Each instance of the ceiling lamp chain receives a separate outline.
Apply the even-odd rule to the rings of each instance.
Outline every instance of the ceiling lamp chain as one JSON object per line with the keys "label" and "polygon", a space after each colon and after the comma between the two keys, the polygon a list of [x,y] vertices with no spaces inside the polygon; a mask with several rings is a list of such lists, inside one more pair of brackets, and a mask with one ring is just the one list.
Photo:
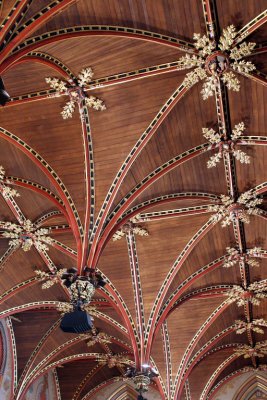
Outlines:
{"label": "ceiling lamp chain", "polygon": [[237,34],[236,29],[232,24],[224,29],[218,43],[214,40],[209,39],[206,35],[194,34],[193,39],[196,41],[194,45],[197,51],[197,55],[191,55],[187,54],[179,59],[180,63],[177,69],[194,68],[191,72],[187,73],[183,83],[185,87],[189,88],[198,82],[204,79],[204,83],[201,92],[203,99],[205,100],[214,95],[221,81],[226,85],[229,90],[240,91],[240,83],[237,77],[232,71],[245,75],[249,75],[256,68],[252,62],[243,60],[243,58],[251,54],[257,43],[248,43],[244,42],[240,45],[234,45],[234,40]]}
{"label": "ceiling lamp chain", "polygon": [[63,108],[61,114],[63,119],[67,119],[72,117],[75,110],[76,103],[80,104],[83,100],[87,106],[94,109],[98,111],[102,111],[106,109],[106,107],[103,102],[103,101],[94,96],[88,96],[86,92],[86,88],[89,88],[93,75],[92,68],[88,67],[81,70],[81,71],[76,79],[69,79],[68,81],[64,81],[58,78],[47,77],[46,81],[50,86],[51,88],[55,90],[55,94],[50,95],[53,97],[57,97],[67,95],[70,99]]}

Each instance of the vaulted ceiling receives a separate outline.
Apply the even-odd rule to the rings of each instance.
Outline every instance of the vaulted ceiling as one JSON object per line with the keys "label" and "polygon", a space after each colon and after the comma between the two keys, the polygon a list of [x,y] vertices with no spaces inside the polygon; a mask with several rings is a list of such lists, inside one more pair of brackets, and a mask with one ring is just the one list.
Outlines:
{"label": "vaulted ceiling", "polygon": [[[266,189],[266,144],[267,64],[266,29],[267,13],[265,0],[86,0],[1,0],[1,31],[0,74],[12,99],[0,112],[0,232],[0,290],[0,318],[11,316],[17,353],[17,378],[14,382],[14,399],[22,400],[27,389],[36,378],[56,368],[62,400],[94,399],[100,389],[122,377],[126,365],[112,368],[98,361],[100,354],[112,354],[139,368],[145,363],[156,366],[160,376],[152,384],[163,400],[213,399],[222,385],[230,379],[249,370],[264,369],[266,360],[262,343],[267,337],[267,329],[260,333],[254,320],[267,318],[265,296],[267,292]],[[61,332],[59,304],[69,302],[69,294],[59,281],[48,289],[42,289],[43,282],[35,270],[54,273],[61,268],[77,267],[81,274],[85,265],[98,269],[109,283],[97,291],[91,303],[95,326],[108,335],[108,343],[99,342],[88,348],[86,337]],[[82,90],[76,80],[81,71],[90,67],[92,71]],[[62,118],[62,108],[71,100],[71,118]],[[31,223],[31,249],[22,246],[29,229],[29,219]],[[63,82],[63,90],[58,90],[47,77]],[[242,320],[243,334],[236,334],[236,320]],[[257,346],[263,351],[263,357],[258,357]],[[242,356],[242,349],[249,352],[247,359]]]}

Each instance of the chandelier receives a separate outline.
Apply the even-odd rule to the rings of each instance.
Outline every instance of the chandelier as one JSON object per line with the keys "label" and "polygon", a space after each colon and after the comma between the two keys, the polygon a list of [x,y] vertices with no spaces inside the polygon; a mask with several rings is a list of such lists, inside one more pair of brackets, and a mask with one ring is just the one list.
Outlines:
{"label": "chandelier", "polygon": [[54,283],[59,282],[65,286],[66,286],[70,294],[70,303],[60,303],[57,308],[62,314],[68,313],[74,311],[76,308],[80,310],[85,311],[89,314],[95,312],[95,308],[88,305],[91,301],[96,289],[105,286],[106,282],[98,272],[94,269],[87,267],[84,268],[84,275],[78,275],[77,269],[73,267],[68,269],[62,269],[53,274],[40,271],[36,271],[37,275],[42,279],[47,280],[47,282],[43,285],[45,289],[52,286]]}
{"label": "chandelier", "polygon": [[142,396],[142,394],[148,391],[150,383],[151,383],[152,379],[158,376],[158,374],[156,370],[149,365],[147,364],[143,364],[141,370],[138,371],[138,370],[132,367],[128,367],[124,376],[127,378],[131,378],[139,395],[138,399],[143,400],[141,399],[145,400]]}
{"label": "chandelier", "polygon": [[213,40],[209,39],[206,35],[194,34],[193,38],[195,42],[194,45],[197,51],[197,55],[191,55],[187,54],[179,59],[180,65],[178,69],[185,69],[194,68],[191,72],[187,73],[183,83],[185,87],[189,88],[197,82],[204,80],[201,92],[203,99],[205,100],[214,94],[218,86],[220,81],[226,84],[227,88],[234,91],[240,91],[240,83],[234,72],[246,75],[250,74],[256,68],[252,62],[243,60],[243,58],[251,54],[256,44],[243,42],[240,46],[234,45],[234,41],[237,34],[236,29],[232,24],[224,29],[218,43]]}
{"label": "chandelier", "polygon": [[57,78],[53,78],[49,77],[45,80],[56,93],[51,96],[60,96],[65,95],[69,96],[69,100],[63,108],[61,114],[63,119],[67,119],[72,117],[75,110],[75,105],[83,100],[88,107],[94,109],[98,111],[102,111],[106,109],[106,108],[102,101],[94,96],[88,96],[86,92],[86,88],[89,84],[93,76],[92,68],[88,67],[82,70],[78,75],[77,79],[66,81],[61,80]]}

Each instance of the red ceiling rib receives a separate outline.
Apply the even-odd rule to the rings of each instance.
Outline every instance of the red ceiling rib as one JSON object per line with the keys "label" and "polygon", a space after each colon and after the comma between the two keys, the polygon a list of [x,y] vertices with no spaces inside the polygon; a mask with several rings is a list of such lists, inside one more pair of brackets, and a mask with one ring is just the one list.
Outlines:
{"label": "red ceiling rib", "polygon": [[[171,102],[165,104],[149,128],[133,148],[114,181],[94,226],[94,206],[90,200],[90,193],[94,179],[89,183],[88,177],[91,173],[90,167],[93,161],[88,152],[88,128],[82,123],[84,140],[85,160],[87,167],[87,205],[84,231],[74,204],[61,181],[38,154],[21,140],[3,130],[0,131],[0,136],[22,150],[48,178],[60,195],[60,200],[45,188],[40,187],[32,189],[37,193],[44,195],[65,215],[73,231],[78,246],[78,264],[80,271],[85,264],[88,254],[89,237],[91,233],[92,246],[88,261],[90,266],[95,267],[102,252],[113,233],[130,217],[157,203],[145,204],[129,210],[130,204],[154,182],[177,166],[206,150],[207,145],[198,146],[189,154],[183,154],[181,159],[169,160],[173,163],[158,168],[140,183],[110,212],[114,200],[133,163],[171,110],[188,90],[181,86],[171,98]],[[184,51],[193,52],[192,44],[158,34],[146,33],[140,30],[129,28],[96,27],[90,27],[81,32],[78,27],[56,32],[55,36],[48,34],[47,40],[42,35],[34,39],[30,38],[21,43],[30,34],[58,12],[73,2],[73,0],[59,0],[52,2],[50,10],[44,9],[30,19],[30,25],[19,27],[15,33],[16,21],[21,19],[21,12],[29,3],[22,0],[16,7],[2,33],[6,34],[10,28],[12,32],[5,49],[1,52],[0,60],[6,60],[1,64],[2,71],[12,66],[23,62],[27,57],[23,58],[28,52],[43,45],[72,37],[91,35],[120,36],[145,40],[170,46]],[[202,271],[185,285],[168,301],[166,307],[163,303],[165,295],[180,267],[195,246],[212,227],[212,223],[206,223],[188,244],[176,261],[165,280],[153,306],[147,329],[147,362],[149,362],[153,339],[161,325],[182,298],[185,289],[197,279],[221,265],[221,260]],[[115,310],[119,311],[128,330],[134,352],[137,368],[143,360],[143,340],[141,304],[138,299],[138,317],[140,332],[138,340],[132,317],[120,294],[110,283],[102,294],[110,301]],[[190,364],[190,358],[197,341],[194,336],[184,356],[179,371],[174,399],[180,399],[186,380],[199,359]],[[229,135],[230,129],[227,98],[223,84],[216,95],[219,129]],[[209,0],[202,0],[207,33],[211,37],[218,35],[215,6],[217,2]],[[226,155],[224,162],[229,194],[236,198],[238,193],[235,165],[235,161],[231,155]],[[234,43],[238,43],[264,24],[267,20],[267,11],[264,11],[239,31]],[[221,364],[207,383],[200,399],[208,397],[218,376],[235,357],[232,356]],[[242,223],[233,223],[233,230],[239,250],[243,252],[246,248],[246,240]],[[238,145],[266,145],[266,138],[258,136],[242,137]],[[250,282],[249,271],[245,264],[240,263],[240,274],[243,286]],[[63,74],[66,70],[54,61],[45,58],[41,61]],[[263,73],[257,72],[250,78],[266,87],[267,80]],[[76,257],[72,250],[55,240],[54,245],[72,257]],[[19,220],[23,217],[12,200],[7,203]],[[243,310],[248,321],[252,320],[252,309],[247,305]],[[155,70],[136,74],[136,78],[154,75]],[[42,257],[49,266],[54,262],[43,252]],[[200,331],[201,336],[213,322],[212,318]],[[124,79],[117,77],[117,83],[125,82],[133,79],[128,76]],[[133,246],[130,250],[132,263],[136,263]],[[222,295],[218,287],[216,292],[207,292],[206,295]],[[19,186],[30,188],[29,182],[20,181]],[[248,331],[248,341],[253,344],[254,338],[252,333]],[[203,355],[214,348],[214,343],[205,348]],[[266,189],[260,184],[256,193],[263,193]],[[38,376],[52,366],[46,366],[44,371],[38,370]],[[164,399],[164,389],[160,383],[161,393]],[[165,71],[171,72],[174,68],[168,66]],[[219,306],[215,319],[222,310]],[[16,105],[25,100],[18,98]],[[192,209],[185,209],[184,213],[192,212]],[[22,396],[27,387],[22,386]],[[46,95],[38,94],[40,100]],[[39,56],[30,55],[31,60]],[[162,204],[170,200],[162,199]],[[133,280],[137,289],[137,279]],[[46,302],[48,308],[53,303]],[[167,387],[170,394],[170,381]],[[9,53],[15,49],[14,55]],[[254,367],[257,363],[253,358]],[[85,239],[80,240],[85,233]],[[263,213],[262,218],[267,219]],[[30,101],[29,97],[24,101]],[[14,293],[18,290],[14,287]],[[70,361],[67,357],[66,362]]]}
{"label": "red ceiling rib", "polygon": [[37,12],[36,16],[31,17],[31,23],[26,25],[21,32],[16,34],[11,40],[4,48],[1,53],[0,58],[0,63],[2,63],[5,59],[15,48],[19,44],[28,36],[40,27],[57,13],[61,11],[68,6],[77,0],[56,0],[51,3],[46,7],[38,13]]}

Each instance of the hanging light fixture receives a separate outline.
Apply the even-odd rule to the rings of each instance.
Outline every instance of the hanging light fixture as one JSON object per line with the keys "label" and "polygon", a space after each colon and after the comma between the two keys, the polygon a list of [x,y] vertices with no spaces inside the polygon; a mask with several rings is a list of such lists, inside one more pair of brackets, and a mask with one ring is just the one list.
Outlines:
{"label": "hanging light fixture", "polygon": [[1,106],[5,106],[5,104],[11,100],[11,99],[5,88],[4,83],[2,78],[0,76],[0,104]]}
{"label": "hanging light fixture", "polygon": [[143,396],[144,393],[147,392],[152,379],[158,376],[158,374],[156,370],[149,365],[147,364],[143,364],[140,371],[139,371],[132,367],[128,367],[126,371],[125,376],[127,378],[131,378],[135,386],[136,391],[139,393],[137,400],[146,400]]}
{"label": "hanging light fixture", "polygon": [[71,304],[73,307],[73,311],[68,312],[64,315],[60,325],[61,329],[65,332],[78,333],[83,333],[93,329],[93,320],[84,308],[88,304],[90,303],[96,289],[97,288],[105,286],[106,282],[101,275],[91,268],[85,267],[84,271],[85,275],[79,276],[76,268],[69,268],[62,276],[63,283],[69,290],[71,298]]}

